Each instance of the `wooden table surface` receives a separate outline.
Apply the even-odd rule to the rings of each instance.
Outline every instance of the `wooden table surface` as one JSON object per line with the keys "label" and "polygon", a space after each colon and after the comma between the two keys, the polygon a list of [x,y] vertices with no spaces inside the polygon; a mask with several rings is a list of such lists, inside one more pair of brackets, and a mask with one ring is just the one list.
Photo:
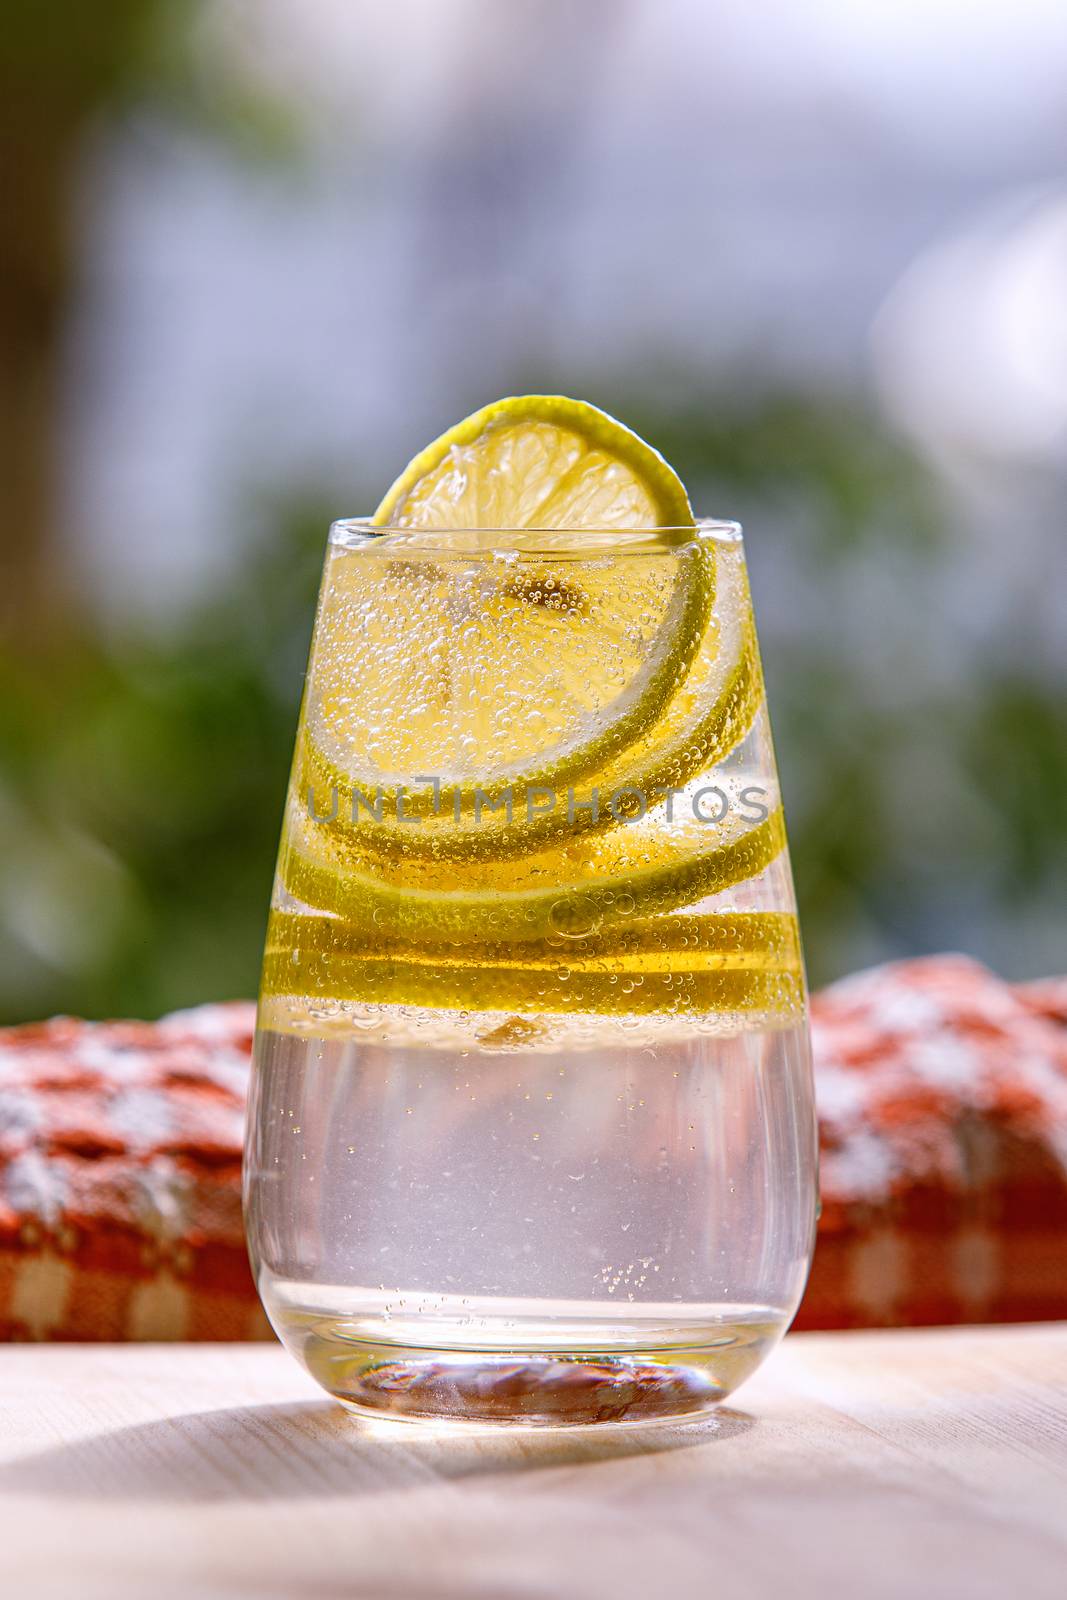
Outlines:
{"label": "wooden table surface", "polygon": [[701,1597],[710,1600],[959,1596],[961,1600],[1063,1600],[1067,1593],[1067,1327],[793,1336],[713,1421],[618,1432],[455,1436],[402,1424],[363,1425],[329,1403],[277,1346],[17,1346],[0,1348],[0,1593],[24,1600],[136,1600],[353,1596],[400,1600],[479,1597]]}

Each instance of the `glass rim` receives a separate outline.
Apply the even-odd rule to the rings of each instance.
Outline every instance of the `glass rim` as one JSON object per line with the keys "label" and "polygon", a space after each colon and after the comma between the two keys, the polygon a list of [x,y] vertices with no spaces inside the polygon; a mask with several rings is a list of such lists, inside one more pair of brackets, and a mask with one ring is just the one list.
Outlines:
{"label": "glass rim", "polygon": [[580,553],[584,555],[642,553],[657,549],[677,549],[694,543],[717,542],[734,545],[742,542],[742,527],[738,521],[718,518],[697,517],[693,524],[629,529],[586,527],[483,527],[413,528],[376,525],[370,516],[336,518],[329,527],[329,545],[351,549],[416,550],[442,555],[477,556]]}

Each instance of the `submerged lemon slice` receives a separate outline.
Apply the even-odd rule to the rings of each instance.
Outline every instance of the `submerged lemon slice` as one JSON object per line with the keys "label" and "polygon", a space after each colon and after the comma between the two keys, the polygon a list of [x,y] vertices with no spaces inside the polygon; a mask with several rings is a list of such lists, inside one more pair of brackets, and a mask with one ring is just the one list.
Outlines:
{"label": "submerged lemon slice", "polygon": [[345,858],[343,846],[330,856],[328,840],[311,836],[306,816],[291,807],[279,865],[279,885],[296,904],[333,915],[368,934],[401,939],[413,945],[521,942],[557,937],[581,939],[591,934],[687,907],[760,873],[780,852],[786,843],[781,810],[777,803],[757,821],[735,810],[720,824],[691,823],[665,832],[659,819],[616,828],[516,862],[481,862],[456,870],[452,863],[437,861],[401,862],[392,870]]}
{"label": "submerged lemon slice", "polygon": [[[561,939],[455,947],[430,944],[419,947],[382,935],[369,943],[364,934],[336,917],[275,914],[269,933],[263,979],[263,998],[308,994],[365,1004],[419,1006],[479,1012],[615,1014],[623,1003],[629,1014],[746,1011],[797,1015],[804,1000],[796,917],[790,912],[731,912],[698,916],[674,915],[621,926],[565,944]],[[489,1038],[504,1041],[513,1030],[506,1024]],[[529,1033],[520,1027],[517,1042],[526,1042]]]}
{"label": "submerged lemon slice", "polygon": [[[406,816],[468,816],[509,789],[566,786],[614,757],[653,725],[689,673],[710,621],[717,563],[712,542],[700,543],[683,486],[662,457],[627,429],[594,407],[558,397],[530,396],[500,401],[464,421],[418,455],[387,495],[373,520],[387,536],[354,549],[339,542],[331,551],[312,660],[302,752],[304,783],[353,791],[394,814],[402,787]],[[612,536],[601,562],[596,554],[599,534]],[[439,781],[432,793],[421,781],[429,774]]]}
{"label": "submerged lemon slice", "polygon": [[[329,816],[328,831],[333,841],[343,841],[356,856],[454,861],[497,861],[522,856],[583,832],[605,831],[621,818],[610,797],[625,794],[651,808],[663,792],[678,788],[724,759],[747,734],[762,703],[763,690],[750,603],[740,544],[720,543],[710,555],[716,566],[714,601],[699,649],[683,682],[648,728],[619,751],[608,750],[575,795],[578,805],[571,806],[561,785],[525,788],[517,780],[496,785],[496,810],[479,805],[471,816],[442,795],[435,816],[420,815],[418,826],[411,826],[412,801],[405,798],[403,819],[384,800],[372,812],[360,796],[307,752],[301,766],[300,795],[310,818]],[[586,801],[594,785],[600,797],[596,815]],[[501,795],[510,795],[510,806],[501,805]]]}

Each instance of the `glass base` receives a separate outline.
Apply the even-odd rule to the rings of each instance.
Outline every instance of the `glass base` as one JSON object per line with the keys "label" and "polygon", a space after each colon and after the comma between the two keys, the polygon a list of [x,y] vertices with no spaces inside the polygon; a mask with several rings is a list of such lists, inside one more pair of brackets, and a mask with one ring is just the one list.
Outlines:
{"label": "glass base", "polygon": [[563,1427],[676,1420],[701,1415],[723,1399],[725,1392],[701,1366],[701,1352],[694,1352],[692,1364],[666,1363],[653,1352],[615,1358],[566,1357],[533,1354],[512,1357],[490,1356],[462,1359],[453,1352],[407,1352],[402,1360],[381,1361],[379,1351],[367,1351],[365,1365],[347,1374],[348,1392],[331,1391],[355,1414],[396,1420]]}
{"label": "glass base", "polygon": [[380,1315],[327,1310],[268,1292],[263,1296],[282,1340],[328,1393],[358,1415],[390,1420],[559,1427],[675,1421],[705,1415],[749,1376],[784,1332],[790,1317],[781,1310],[754,1306],[690,1308],[699,1315],[679,1316],[679,1309],[661,1305],[615,1321],[587,1306],[497,1305],[493,1316],[384,1318]]}

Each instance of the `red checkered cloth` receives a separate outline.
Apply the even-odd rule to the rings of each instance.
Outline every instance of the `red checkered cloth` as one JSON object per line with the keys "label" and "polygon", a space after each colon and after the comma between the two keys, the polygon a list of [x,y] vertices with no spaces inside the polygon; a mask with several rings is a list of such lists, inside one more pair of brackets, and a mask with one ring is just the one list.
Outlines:
{"label": "red checkered cloth", "polygon": [[796,1326],[810,1328],[940,1324],[1067,1318],[1067,977],[1011,987],[965,956],[946,956],[887,965],[842,981],[814,997],[813,1026],[822,1164],[823,1211],[812,1275]]}
{"label": "red checkered cloth", "polygon": [[[837,1327],[1067,1317],[1067,978],[1011,988],[965,957],[948,956],[882,967],[833,986],[813,1003],[824,1208],[815,1265],[798,1326]],[[254,1008],[239,1002],[176,1014],[157,1023],[86,1023],[64,1018],[0,1032],[0,1339],[221,1339],[269,1336],[249,1273],[241,1225],[239,1174],[243,1115]]]}
{"label": "red checkered cloth", "polygon": [[64,1018],[0,1032],[0,1339],[127,1340],[160,1339],[239,1339],[270,1336],[256,1297],[244,1243],[240,1199],[240,1161],[254,1006],[238,1003],[178,1013],[153,1024],[133,1022],[90,1023]]}

